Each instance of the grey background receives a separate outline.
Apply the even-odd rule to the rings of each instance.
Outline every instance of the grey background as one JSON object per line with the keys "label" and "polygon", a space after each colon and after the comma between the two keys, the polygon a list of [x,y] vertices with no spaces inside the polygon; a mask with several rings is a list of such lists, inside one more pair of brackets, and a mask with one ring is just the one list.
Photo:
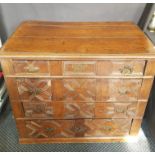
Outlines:
{"label": "grey background", "polygon": [[105,3],[97,4],[70,4],[62,4],[53,3],[49,4],[0,4],[0,35],[2,39],[2,42],[4,42],[22,21],[27,20],[35,20],[56,21],[133,21],[134,23],[138,23],[146,4],[138,4],[132,3],[126,4],[120,3],[122,4],[103,4]]}

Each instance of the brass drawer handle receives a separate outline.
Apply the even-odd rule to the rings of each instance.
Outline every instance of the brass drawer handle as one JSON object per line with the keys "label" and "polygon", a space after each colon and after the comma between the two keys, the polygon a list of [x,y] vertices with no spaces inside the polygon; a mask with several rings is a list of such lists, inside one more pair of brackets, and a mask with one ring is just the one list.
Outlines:
{"label": "brass drawer handle", "polygon": [[117,108],[114,110],[118,113],[124,113],[126,111],[122,108]]}
{"label": "brass drawer handle", "polygon": [[110,126],[104,126],[103,129],[104,131],[108,132],[112,131],[112,127]]}
{"label": "brass drawer handle", "polygon": [[27,71],[25,72],[31,73],[35,73],[39,71],[39,67],[33,66],[34,65],[29,65],[26,67],[23,68]]}
{"label": "brass drawer handle", "polygon": [[133,68],[129,66],[125,66],[121,69],[120,70],[121,74],[126,75],[132,74],[133,70]]}
{"label": "brass drawer handle", "polygon": [[119,87],[118,93],[121,95],[126,95],[128,92],[128,90],[124,87],[120,88]]}

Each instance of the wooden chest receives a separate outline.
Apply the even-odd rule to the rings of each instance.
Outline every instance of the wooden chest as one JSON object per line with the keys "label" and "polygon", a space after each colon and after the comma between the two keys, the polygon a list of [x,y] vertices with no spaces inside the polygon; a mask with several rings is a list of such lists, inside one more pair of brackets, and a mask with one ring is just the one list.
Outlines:
{"label": "wooden chest", "polygon": [[150,41],[138,27],[130,22],[101,22],[75,23],[69,22],[67,23],[53,22],[27,21],[22,23],[4,45],[0,53],[1,62],[14,115],[19,134],[19,139],[20,143],[41,143],[64,142],[100,142],[125,141],[128,137],[137,135],[140,128],[144,113],[146,107],[155,73],[155,51]]}

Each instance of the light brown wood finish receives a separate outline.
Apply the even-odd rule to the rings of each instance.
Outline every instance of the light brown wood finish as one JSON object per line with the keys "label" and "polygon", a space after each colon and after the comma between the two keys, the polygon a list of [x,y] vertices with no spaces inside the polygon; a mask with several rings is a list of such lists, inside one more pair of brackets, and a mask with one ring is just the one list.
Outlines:
{"label": "light brown wood finish", "polygon": [[155,51],[153,46],[150,41],[138,27],[130,22],[66,22],[53,22],[27,21],[22,23],[4,45],[0,52],[0,56],[3,70],[5,75],[5,79],[11,102],[19,134],[19,139],[20,143],[42,143],[65,142],[104,142],[127,141],[126,136],[137,135],[141,125],[142,119],[144,114],[155,73]]}

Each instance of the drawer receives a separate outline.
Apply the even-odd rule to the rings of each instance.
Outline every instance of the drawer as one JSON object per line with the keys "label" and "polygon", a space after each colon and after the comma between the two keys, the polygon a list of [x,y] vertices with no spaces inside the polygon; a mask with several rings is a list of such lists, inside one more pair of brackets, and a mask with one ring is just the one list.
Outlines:
{"label": "drawer", "polygon": [[15,74],[49,74],[48,67],[48,61],[32,60],[13,60],[12,63],[13,63],[13,67]]}
{"label": "drawer", "polygon": [[95,118],[133,118],[137,115],[136,114],[138,103],[111,103],[113,102],[109,103],[109,102],[107,103],[96,103],[95,106]]}
{"label": "drawer", "polygon": [[129,119],[78,119],[76,120],[25,120],[27,121],[21,120],[17,120],[17,126],[19,127],[20,135],[24,135],[24,138],[60,138],[79,137],[97,137],[116,136],[124,136],[129,134],[131,124],[131,120]]}
{"label": "drawer", "polygon": [[143,75],[144,71],[145,61],[139,60],[135,61],[137,60],[126,60],[122,61],[124,60],[116,60],[118,61],[113,60],[109,61],[111,60],[107,61],[99,61],[98,60],[96,69],[97,75],[105,75],[103,76],[107,75],[112,76],[110,75],[115,76],[138,76]]}
{"label": "drawer", "polygon": [[44,101],[50,101],[52,96],[51,89],[51,80],[46,79],[34,78],[16,78],[16,80],[19,96],[22,101],[30,101],[28,102],[37,101],[35,102]]}
{"label": "drawer", "polygon": [[102,101],[115,102],[119,101],[120,102],[134,102],[138,100],[140,90],[142,82],[142,79],[98,79],[97,84],[96,101]]}
{"label": "drawer", "polygon": [[21,103],[23,106],[23,110],[25,114],[25,117],[30,118],[45,118],[62,119],[66,119],[83,118],[94,118],[94,108],[95,104],[94,103],[80,102],[49,102],[42,101],[38,102],[21,102]]}

